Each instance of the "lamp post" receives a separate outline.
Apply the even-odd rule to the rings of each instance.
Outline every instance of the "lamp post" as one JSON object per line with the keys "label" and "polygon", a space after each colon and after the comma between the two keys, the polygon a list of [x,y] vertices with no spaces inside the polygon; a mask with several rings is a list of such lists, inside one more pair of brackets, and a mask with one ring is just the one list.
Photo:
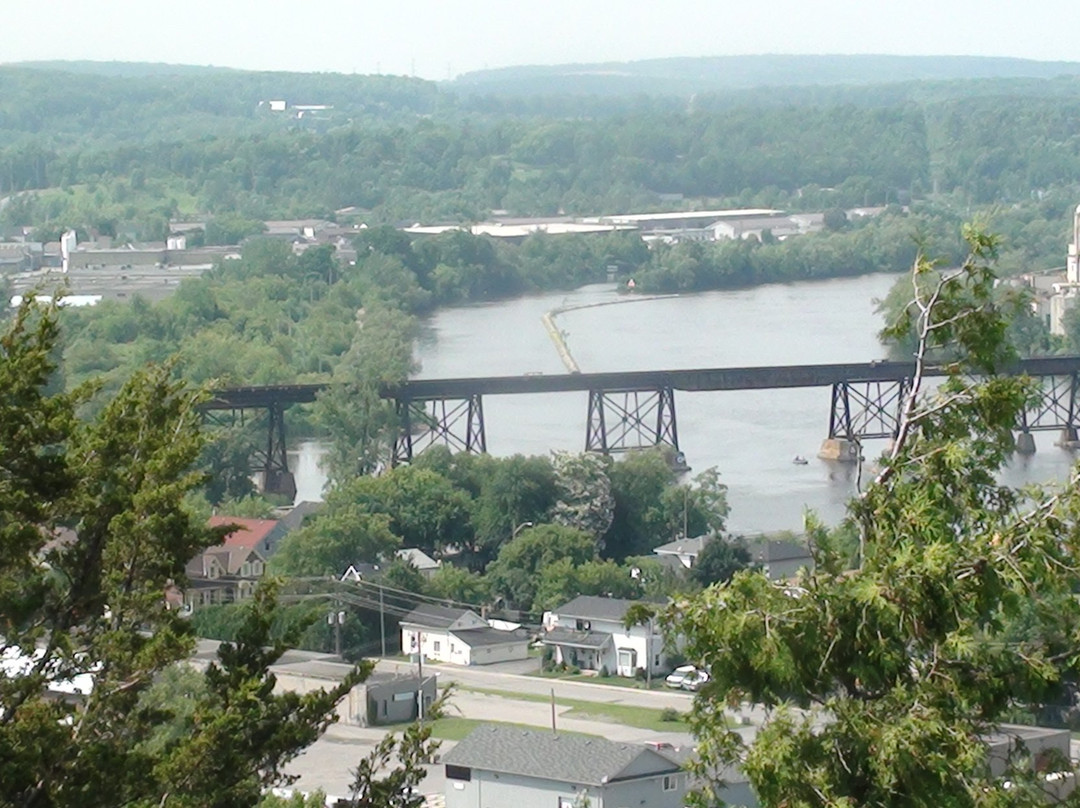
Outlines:
{"label": "lamp post", "polygon": [[533,527],[534,523],[531,521],[526,521],[516,525],[512,530],[511,541],[515,538],[522,529]]}

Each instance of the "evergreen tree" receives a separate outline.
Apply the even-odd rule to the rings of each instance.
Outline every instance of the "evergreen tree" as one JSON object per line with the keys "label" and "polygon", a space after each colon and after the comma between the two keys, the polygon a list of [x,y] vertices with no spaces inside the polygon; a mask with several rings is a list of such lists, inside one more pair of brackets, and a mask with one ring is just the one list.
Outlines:
{"label": "evergreen tree", "polygon": [[[1044,804],[1041,782],[1019,746],[1004,776],[991,774],[985,740],[1015,704],[1046,702],[1076,673],[1080,607],[1075,595],[1080,558],[1080,500],[1074,479],[1065,490],[1027,495],[998,484],[995,474],[1007,457],[1011,429],[1034,393],[1029,380],[992,374],[1008,358],[1002,312],[993,303],[992,238],[969,232],[972,254],[961,269],[935,276],[924,259],[915,264],[916,301],[893,331],[915,333],[918,374],[903,410],[899,434],[876,479],[851,503],[849,519],[860,537],[857,565],[850,570],[824,530],[812,529],[816,567],[795,586],[772,583],[761,572],[744,572],[676,608],[671,615],[688,637],[687,655],[708,667],[713,677],[695,704],[692,722],[699,739],[699,771],[708,778],[724,764],[741,765],[763,806],[1031,806]],[[754,740],[746,742],[722,721],[725,706],[744,701],[770,708]],[[922,391],[922,373],[935,350],[952,357],[949,378],[935,391]],[[1019,641],[1011,627],[1026,619],[1028,630]],[[710,781],[701,797],[714,797],[718,784]],[[1043,761],[1040,766],[1068,766],[1067,761]]]}
{"label": "evergreen tree", "polygon": [[7,333],[0,337],[0,653],[5,663],[0,676],[0,805],[54,808],[101,806],[251,806],[269,786],[287,781],[281,767],[315,739],[334,718],[334,705],[371,667],[361,666],[328,691],[276,694],[269,667],[284,649],[270,638],[273,589],[262,589],[244,611],[234,643],[225,644],[193,687],[169,687],[194,649],[187,621],[166,605],[166,592],[173,583],[182,585],[185,562],[223,537],[195,522],[184,506],[184,496],[201,484],[201,475],[192,470],[202,448],[198,393],[173,380],[169,366],[149,367],[133,376],[91,421],[79,421],[75,411],[94,391],[51,392],[58,335],[55,308],[28,303],[18,310]]}

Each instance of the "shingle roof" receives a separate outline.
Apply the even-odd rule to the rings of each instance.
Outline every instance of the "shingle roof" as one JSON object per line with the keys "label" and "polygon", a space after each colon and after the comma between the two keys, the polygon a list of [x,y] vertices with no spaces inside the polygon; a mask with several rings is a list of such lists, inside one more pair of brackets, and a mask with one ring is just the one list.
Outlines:
{"label": "shingle roof", "polygon": [[431,604],[423,604],[414,609],[401,619],[401,624],[414,624],[429,628],[447,628],[462,617],[470,613],[468,609],[455,608]]}
{"label": "shingle roof", "polygon": [[263,556],[254,548],[245,546],[233,546],[219,545],[205,550],[186,564],[185,573],[190,579],[209,579],[209,568],[211,558],[216,559],[224,574],[230,576],[236,576],[240,571],[244,563],[252,557],[260,561],[264,560]]}
{"label": "shingle roof", "polygon": [[470,647],[476,647],[491,646],[512,643],[519,643],[528,640],[528,634],[525,630],[511,631],[504,631],[489,627],[487,628],[478,628],[455,630],[450,633]]}
{"label": "shingle roof", "polygon": [[454,765],[578,784],[599,786],[618,779],[631,763],[645,755],[651,765],[644,767],[652,774],[676,772],[680,768],[673,761],[641,745],[615,743],[603,738],[556,734],[504,726],[486,725],[476,729],[442,757],[443,762]]}
{"label": "shingle roof", "polygon": [[297,504],[286,514],[279,520],[283,528],[287,531],[296,530],[303,526],[306,520],[319,514],[325,509],[325,503],[321,502],[305,500]]}
{"label": "shingle roof", "polygon": [[235,524],[239,529],[225,536],[222,545],[230,547],[256,547],[279,525],[278,520],[241,518],[221,515],[210,516],[208,524],[212,527],[217,527]]}
{"label": "shingle roof", "polygon": [[688,538],[684,538],[661,545],[653,549],[654,554],[674,553],[689,555],[700,555],[705,543],[712,537],[707,535]]}
{"label": "shingle roof", "polygon": [[612,635],[605,632],[579,631],[563,628],[553,628],[541,637],[543,644],[559,645],[582,648],[600,648],[612,641]]}
{"label": "shingle roof", "polygon": [[748,548],[754,561],[760,563],[805,559],[809,561],[812,557],[807,547],[783,540],[760,540],[749,543]]}
{"label": "shingle roof", "polygon": [[612,620],[621,622],[624,618],[627,610],[633,605],[640,602],[634,600],[582,595],[551,611],[561,618],[578,618]]}
{"label": "shingle roof", "polygon": [[437,562],[419,548],[404,548],[396,551],[395,556],[411,564],[419,570],[437,569],[439,565]]}

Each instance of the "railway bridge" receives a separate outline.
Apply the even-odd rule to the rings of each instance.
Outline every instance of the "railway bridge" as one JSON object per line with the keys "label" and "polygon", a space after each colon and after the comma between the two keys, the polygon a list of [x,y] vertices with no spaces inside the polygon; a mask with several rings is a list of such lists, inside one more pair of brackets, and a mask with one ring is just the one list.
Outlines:
{"label": "railway bridge", "polygon": [[[895,437],[900,422],[900,407],[913,381],[915,364],[900,362],[863,363],[588,373],[410,380],[380,387],[379,396],[394,403],[399,422],[391,463],[409,463],[418,452],[439,443],[453,450],[480,453],[488,451],[483,405],[485,396],[580,392],[586,395],[587,418],[584,450],[608,454],[667,445],[682,459],[676,416],[676,392],[692,392],[831,387],[828,431],[819,456],[838,461],[855,461],[860,440]],[[241,418],[252,409],[265,415],[266,441],[254,454],[253,470],[261,473],[266,491],[295,495],[295,484],[287,467],[284,411],[292,404],[313,402],[326,383],[223,388],[214,392],[203,408],[211,418]],[[1042,393],[1018,425],[1017,451],[1034,452],[1033,431],[1060,431],[1063,446],[1077,440],[1077,397],[1080,386],[1080,355],[1020,360],[1004,372],[1015,375],[1024,374],[1040,380]],[[945,376],[944,369],[927,370],[926,376]]]}

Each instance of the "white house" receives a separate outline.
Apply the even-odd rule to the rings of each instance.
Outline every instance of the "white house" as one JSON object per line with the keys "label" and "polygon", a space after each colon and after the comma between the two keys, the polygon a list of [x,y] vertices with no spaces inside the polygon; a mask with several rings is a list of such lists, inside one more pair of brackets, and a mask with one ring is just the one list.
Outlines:
{"label": "white house", "polygon": [[663,637],[655,620],[625,628],[624,621],[628,609],[640,601],[592,596],[579,596],[545,615],[545,626],[547,630],[541,639],[545,645],[553,649],[555,662],[598,671],[605,667],[610,674],[631,677],[640,669],[648,668],[653,675],[667,671]]}
{"label": "white house", "polygon": [[491,806],[514,806],[518,808],[570,808],[581,805],[603,808],[648,806],[652,808],[682,808],[691,784],[679,761],[659,750],[643,745],[616,743],[603,738],[520,729],[506,725],[486,725],[477,728],[442,757],[446,775],[445,808],[487,808]]}
{"label": "white house", "polygon": [[402,652],[408,654],[422,653],[425,660],[462,665],[479,665],[526,659],[528,655],[529,637],[525,630],[504,631],[492,627],[480,616],[469,610],[436,605],[424,604],[411,611],[400,622]]}

